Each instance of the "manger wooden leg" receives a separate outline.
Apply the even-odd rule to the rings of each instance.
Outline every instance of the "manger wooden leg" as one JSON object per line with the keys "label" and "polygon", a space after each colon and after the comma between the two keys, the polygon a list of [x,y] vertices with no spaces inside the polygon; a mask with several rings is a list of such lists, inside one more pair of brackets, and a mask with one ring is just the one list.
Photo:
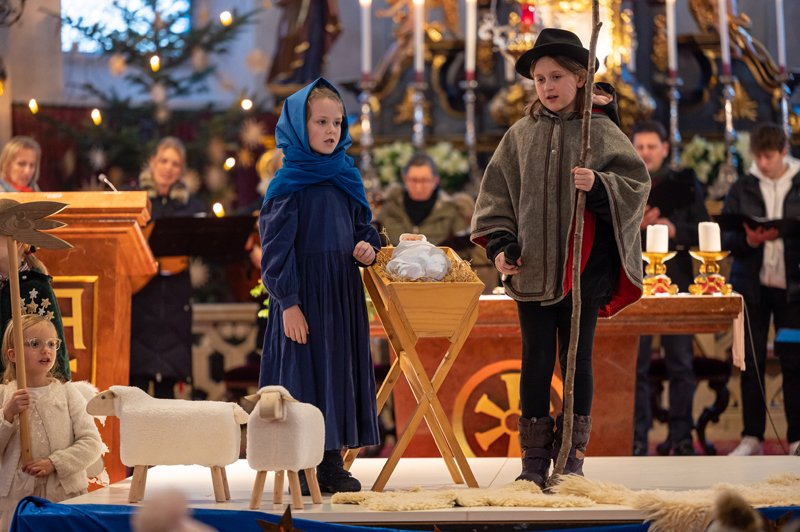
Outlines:
{"label": "manger wooden leg", "polygon": [[136,465],[134,469],[133,475],[129,491],[129,503],[135,503],[142,500],[146,481],[147,466],[143,465]]}
{"label": "manger wooden leg", "polygon": [[416,432],[423,419],[425,413],[429,406],[427,399],[423,399],[418,405],[415,411],[397,442],[393,450],[375,481],[372,487],[372,491],[380,492],[384,489],[392,473],[396,467],[400,459],[410,443],[413,436]]}
{"label": "manger wooden leg", "polygon": [[225,502],[224,494],[224,490],[220,468],[219,466],[210,466],[213,488],[216,503],[217,502]]}
{"label": "manger wooden leg", "polygon": [[[380,413],[391,395],[391,393],[401,373],[399,359],[397,356],[392,364],[388,373],[381,385],[376,397],[377,409],[377,413]],[[360,452],[360,448],[351,448],[346,451],[344,457],[344,469],[349,470],[353,462]]]}
{"label": "manger wooden leg", "polygon": [[304,470],[311,497],[314,504],[322,504],[322,497],[317,477],[315,468],[308,468]]}
{"label": "manger wooden leg", "polygon": [[256,476],[251,495],[250,505],[250,509],[256,510],[260,508],[265,482],[267,474],[267,471],[258,471]]}
{"label": "manger wooden leg", "polygon": [[[439,423],[445,439],[450,450],[455,460],[469,487],[479,487],[464,454],[456,438],[447,416],[430,382],[425,379],[421,379],[417,382],[425,396],[430,398],[430,407],[433,418]],[[408,357],[409,363],[413,365],[414,372],[418,377],[424,370],[422,364],[415,352],[408,352]]]}
{"label": "manger wooden leg", "polygon": [[[454,483],[459,484],[463,484],[464,480],[460,473],[453,457],[453,453],[443,432],[440,422],[435,416],[433,412],[429,409],[425,414],[425,421],[436,444]],[[427,375],[418,375],[415,371],[413,365],[407,360],[408,356],[404,351],[402,363],[404,373],[415,400],[419,403],[424,395],[423,387],[420,381],[423,379],[427,380]]]}
{"label": "manger wooden leg", "polygon": [[302,510],[304,507],[301,490],[298,473],[291,470],[287,472],[289,480],[289,488],[292,501],[292,509]]}
{"label": "manger wooden leg", "polygon": [[285,472],[282,470],[278,471],[275,471],[274,477],[273,498],[273,504],[278,505],[283,503],[283,499],[284,479]]}

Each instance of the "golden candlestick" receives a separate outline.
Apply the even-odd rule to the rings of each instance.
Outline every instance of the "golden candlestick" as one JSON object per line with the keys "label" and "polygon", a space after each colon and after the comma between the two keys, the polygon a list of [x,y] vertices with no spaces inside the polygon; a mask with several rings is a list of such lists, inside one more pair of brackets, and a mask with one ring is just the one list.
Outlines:
{"label": "golden candlestick", "polygon": [[691,256],[701,262],[700,269],[700,274],[694,279],[695,283],[689,286],[690,293],[694,295],[708,295],[718,293],[724,295],[730,295],[732,291],[732,286],[726,283],[725,277],[719,274],[720,269],[718,263],[729,255],[730,251],[697,251],[693,250],[689,252]]}
{"label": "golden candlestick", "polygon": [[668,252],[642,252],[643,259],[648,263],[645,269],[646,276],[643,280],[644,285],[643,290],[644,295],[649,296],[660,294],[674,295],[679,291],[678,286],[672,284],[671,280],[666,274],[666,266],[664,263],[672,258],[677,254],[673,251]]}

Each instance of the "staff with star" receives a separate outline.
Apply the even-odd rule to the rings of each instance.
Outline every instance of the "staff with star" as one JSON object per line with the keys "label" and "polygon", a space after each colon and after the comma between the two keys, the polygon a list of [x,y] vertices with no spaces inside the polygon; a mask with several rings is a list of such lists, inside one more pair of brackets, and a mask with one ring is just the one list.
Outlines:
{"label": "staff with star", "polygon": [[[0,233],[6,240],[8,271],[8,281],[10,288],[10,306],[12,318],[14,338],[14,345],[23,346],[24,338],[21,323],[23,308],[28,313],[38,313],[54,318],[54,301],[44,297],[37,303],[38,292],[34,287],[27,295],[31,302],[26,303],[21,296],[20,285],[19,258],[20,244],[53,249],[67,249],[73,247],[68,242],[42,231],[56,229],[65,225],[63,222],[46,218],[63,210],[67,205],[59,202],[41,201],[22,203],[12,199],[0,199]],[[23,463],[30,462],[33,458],[31,449],[30,430],[27,410],[20,413],[21,454]],[[17,379],[19,388],[27,388],[25,361],[25,357],[17,357]],[[66,373],[69,378],[67,360]]]}

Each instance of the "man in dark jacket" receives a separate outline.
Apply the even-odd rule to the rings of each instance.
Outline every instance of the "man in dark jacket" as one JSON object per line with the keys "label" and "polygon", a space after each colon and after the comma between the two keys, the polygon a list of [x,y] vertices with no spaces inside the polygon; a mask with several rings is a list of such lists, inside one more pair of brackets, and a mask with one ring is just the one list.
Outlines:
{"label": "man in dark jacket", "polygon": [[[731,455],[752,455],[762,453],[765,428],[766,408],[762,395],[770,318],[774,319],[775,329],[787,328],[800,329],[800,234],[780,234],[779,229],[751,228],[744,223],[739,230],[723,232],[723,247],[733,253],[731,280],[734,289],[744,296],[750,327],[746,331],[746,370],[741,373],[742,408],[744,425],[741,442]],[[726,198],[723,212],[772,219],[800,219],[800,161],[788,156],[788,140],[781,126],[774,124],[762,124],[752,131],[750,146],[754,161],[747,175],[734,183]],[[788,428],[789,454],[794,454],[800,445],[800,355],[792,344],[775,343],[775,353],[780,361],[783,380],[784,405]]]}
{"label": "man in dark jacket", "polygon": [[[669,145],[665,129],[660,123],[649,121],[637,124],[633,129],[632,140],[635,148],[646,165],[652,179],[652,186],[641,225],[642,230],[653,224],[662,224],[668,227],[670,250],[686,250],[698,243],[697,224],[708,219],[702,188],[691,169],[673,170],[665,162],[669,153]],[[692,440],[693,419],[692,408],[695,383],[692,335],[661,335],[669,384],[669,444],[675,455],[694,455]],[[652,423],[649,374],[651,362],[652,336],[641,336],[637,366],[637,379],[635,399],[633,455],[647,455],[647,435]],[[667,263],[668,273],[673,283],[686,292],[692,280],[692,267],[690,255],[684,251]]]}

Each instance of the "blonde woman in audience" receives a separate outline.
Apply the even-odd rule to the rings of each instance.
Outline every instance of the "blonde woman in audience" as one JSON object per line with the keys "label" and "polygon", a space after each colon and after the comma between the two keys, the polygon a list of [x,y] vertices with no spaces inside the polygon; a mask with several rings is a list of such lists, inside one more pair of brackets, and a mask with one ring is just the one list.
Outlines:
{"label": "blonde woman in audience", "polygon": [[3,192],[36,192],[40,191],[37,183],[40,171],[41,147],[34,139],[26,136],[15,136],[5,145],[0,153],[0,187]]}

